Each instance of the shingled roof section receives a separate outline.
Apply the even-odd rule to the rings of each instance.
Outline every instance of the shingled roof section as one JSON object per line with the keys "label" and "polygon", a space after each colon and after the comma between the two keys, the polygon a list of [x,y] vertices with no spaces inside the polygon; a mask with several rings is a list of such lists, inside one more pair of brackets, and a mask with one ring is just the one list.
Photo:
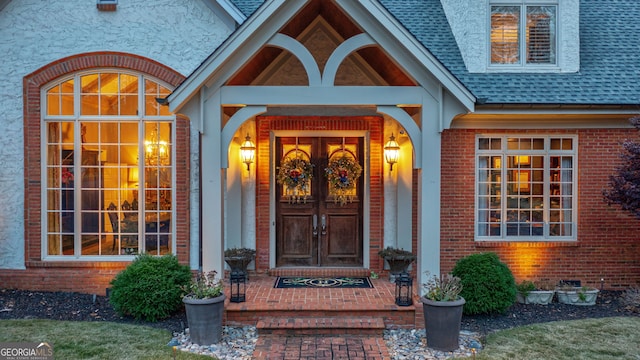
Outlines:
{"label": "shingled roof section", "polygon": [[234,4],[244,15],[248,17],[255,12],[260,5],[265,1],[261,0],[231,0]]}
{"label": "shingled roof section", "polygon": [[[489,104],[552,104],[597,105],[640,105],[640,21],[640,3],[636,0],[581,0],[580,5],[580,71],[576,73],[471,73],[467,71],[439,0],[378,0],[399,22],[460,80],[482,103]],[[263,1],[234,0],[235,5],[248,16],[256,10]]]}

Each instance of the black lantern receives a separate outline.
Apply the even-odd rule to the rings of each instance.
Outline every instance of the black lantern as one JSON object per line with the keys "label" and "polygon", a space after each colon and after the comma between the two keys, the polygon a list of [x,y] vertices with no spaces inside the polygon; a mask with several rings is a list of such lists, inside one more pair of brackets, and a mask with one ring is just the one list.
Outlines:
{"label": "black lantern", "polygon": [[399,306],[409,306],[413,304],[412,293],[412,277],[410,277],[408,273],[403,272],[395,278],[395,282],[396,288],[395,292],[396,304]]}
{"label": "black lantern", "polygon": [[246,274],[242,271],[232,271],[230,274],[230,285],[231,291],[230,302],[238,303],[241,302],[245,302],[246,298]]}

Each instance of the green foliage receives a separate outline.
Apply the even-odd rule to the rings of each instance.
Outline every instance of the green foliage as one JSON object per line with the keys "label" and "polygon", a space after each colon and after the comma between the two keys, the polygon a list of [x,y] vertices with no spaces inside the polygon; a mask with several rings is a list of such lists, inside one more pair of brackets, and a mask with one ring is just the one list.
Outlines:
{"label": "green foliage", "polygon": [[120,315],[132,315],[135,319],[153,322],[168,317],[178,309],[182,304],[181,300],[184,293],[182,289],[190,283],[192,275],[188,266],[180,264],[175,256],[171,255],[156,257],[146,254],[140,255],[111,281],[112,286],[109,301]]}
{"label": "green foliage", "polygon": [[523,297],[527,297],[531,291],[537,290],[535,285],[534,282],[527,280],[523,280],[523,281],[517,284],[516,285],[517,290]]}
{"label": "green foliage", "polygon": [[429,278],[427,274],[427,282],[423,284],[425,292],[425,298],[434,301],[455,301],[460,299],[460,294],[462,290],[461,279],[450,274],[446,274],[438,278],[438,277],[434,275]]}
{"label": "green foliage", "polygon": [[224,285],[221,279],[216,279],[217,272],[215,270],[208,273],[199,272],[193,280],[186,286],[182,288],[186,292],[185,296],[194,299],[202,299],[215,298],[221,296],[223,293]]}
{"label": "green foliage", "polygon": [[455,276],[460,277],[462,283],[463,289],[460,295],[466,300],[464,307],[464,313],[468,315],[493,313],[498,312],[503,313],[516,301],[516,285],[513,275],[508,267],[501,262],[496,253],[481,253],[468,256],[459,260],[451,273]]}

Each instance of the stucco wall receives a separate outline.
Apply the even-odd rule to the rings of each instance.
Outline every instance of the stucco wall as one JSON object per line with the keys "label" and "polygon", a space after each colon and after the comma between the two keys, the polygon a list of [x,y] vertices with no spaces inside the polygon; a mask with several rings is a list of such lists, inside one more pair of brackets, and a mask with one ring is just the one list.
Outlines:
{"label": "stucco wall", "polygon": [[[466,0],[440,0],[468,71],[473,72],[487,72],[489,55],[489,31],[490,1]],[[558,59],[558,71],[563,72],[579,72],[580,53],[579,22],[579,0],[563,0],[558,2],[558,26],[557,37],[558,49],[557,53]],[[535,71],[535,69],[527,69],[527,71]],[[508,71],[523,71],[520,69]],[[513,1],[517,3],[522,1]]]}
{"label": "stucco wall", "polygon": [[[75,54],[98,51],[116,51],[130,53],[146,57],[162,63],[187,76],[230,34],[231,30],[200,0],[156,0],[152,2],[140,0],[120,0],[116,12],[101,12],[97,10],[95,1],[79,0],[51,1],[31,0],[13,0],[0,13],[0,51],[3,55],[0,88],[0,144],[0,200],[0,269],[24,269],[24,184],[23,105],[23,80],[24,76],[56,60]],[[191,147],[192,151],[197,151],[198,145]],[[191,176],[194,181],[199,177]]]}

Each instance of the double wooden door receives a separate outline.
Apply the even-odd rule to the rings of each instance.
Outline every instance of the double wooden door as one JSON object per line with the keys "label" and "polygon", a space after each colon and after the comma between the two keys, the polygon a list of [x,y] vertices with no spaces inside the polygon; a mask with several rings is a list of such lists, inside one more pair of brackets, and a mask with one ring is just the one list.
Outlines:
{"label": "double wooden door", "polygon": [[362,214],[362,200],[363,176],[359,177],[355,183],[355,187],[346,193],[338,194],[325,172],[330,160],[346,156],[364,168],[362,152],[363,138],[357,137],[344,138],[340,137],[281,137],[276,139],[277,168],[276,173],[280,170],[284,159],[297,157],[308,161],[313,165],[313,176],[306,190],[293,192],[284,185],[276,185],[276,219],[276,265],[280,267],[287,266],[363,266]]}

